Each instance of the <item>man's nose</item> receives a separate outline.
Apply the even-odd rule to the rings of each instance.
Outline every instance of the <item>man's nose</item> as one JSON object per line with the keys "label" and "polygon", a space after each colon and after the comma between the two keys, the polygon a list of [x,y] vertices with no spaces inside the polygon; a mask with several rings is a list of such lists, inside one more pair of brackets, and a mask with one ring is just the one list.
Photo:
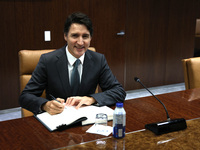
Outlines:
{"label": "man's nose", "polygon": [[83,45],[84,41],[83,43],[83,38],[81,37],[79,37],[77,42],[79,45]]}

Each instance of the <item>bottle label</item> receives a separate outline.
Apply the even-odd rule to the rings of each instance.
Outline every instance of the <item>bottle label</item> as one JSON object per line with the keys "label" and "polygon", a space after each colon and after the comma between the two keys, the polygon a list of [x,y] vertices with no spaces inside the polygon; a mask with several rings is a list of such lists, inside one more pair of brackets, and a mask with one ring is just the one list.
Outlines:
{"label": "bottle label", "polygon": [[118,129],[118,136],[121,137],[123,136],[123,129]]}
{"label": "bottle label", "polygon": [[122,125],[122,124],[118,124],[114,126],[113,131],[113,136],[116,138],[123,138],[125,135],[125,126]]}

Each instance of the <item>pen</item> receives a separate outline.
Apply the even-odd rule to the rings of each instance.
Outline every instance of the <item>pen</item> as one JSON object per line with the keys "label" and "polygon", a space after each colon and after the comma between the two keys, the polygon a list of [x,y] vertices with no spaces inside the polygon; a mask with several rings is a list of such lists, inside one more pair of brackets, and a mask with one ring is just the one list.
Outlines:
{"label": "pen", "polygon": [[56,99],[53,95],[49,94],[50,97],[54,100],[60,103],[62,103]]}

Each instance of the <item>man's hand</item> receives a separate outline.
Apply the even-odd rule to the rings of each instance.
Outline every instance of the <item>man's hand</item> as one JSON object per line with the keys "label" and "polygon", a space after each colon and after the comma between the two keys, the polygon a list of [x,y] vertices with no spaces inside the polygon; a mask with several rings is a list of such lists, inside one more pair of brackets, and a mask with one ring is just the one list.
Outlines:
{"label": "man's hand", "polygon": [[85,97],[80,97],[76,96],[78,97],[71,97],[67,98],[66,103],[65,105],[68,106],[74,106],[75,104],[76,108],[77,109],[83,105],[85,104],[86,105],[90,105],[96,102],[96,100],[92,97],[83,96]]}
{"label": "man's hand", "polygon": [[60,102],[58,102],[54,100],[49,101],[45,103],[42,107],[43,110],[47,112],[51,115],[53,115],[61,113],[64,109],[65,105],[63,104],[65,100],[60,98],[58,98],[56,99]]}

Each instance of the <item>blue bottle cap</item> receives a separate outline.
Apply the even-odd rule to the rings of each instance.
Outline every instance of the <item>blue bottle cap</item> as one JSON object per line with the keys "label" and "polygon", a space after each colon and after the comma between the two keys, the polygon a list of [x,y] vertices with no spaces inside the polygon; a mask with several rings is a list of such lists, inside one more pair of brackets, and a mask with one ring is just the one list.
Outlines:
{"label": "blue bottle cap", "polygon": [[119,107],[123,107],[123,103],[116,103],[116,106]]}

